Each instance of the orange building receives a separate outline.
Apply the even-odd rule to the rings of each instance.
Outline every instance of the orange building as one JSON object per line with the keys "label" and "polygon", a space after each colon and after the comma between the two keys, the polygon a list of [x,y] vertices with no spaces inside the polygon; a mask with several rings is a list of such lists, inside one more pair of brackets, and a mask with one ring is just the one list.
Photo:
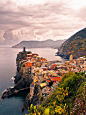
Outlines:
{"label": "orange building", "polygon": [[42,61],[48,61],[44,58],[42,58]]}
{"label": "orange building", "polygon": [[31,62],[25,62],[25,67],[29,67],[33,65],[32,64]]}
{"label": "orange building", "polygon": [[42,62],[40,61],[42,60],[38,59],[39,62]]}
{"label": "orange building", "polygon": [[52,77],[50,80],[54,82],[56,81],[60,82],[61,80],[61,78],[59,77]]}
{"label": "orange building", "polygon": [[53,69],[58,65],[55,64],[54,63],[51,67],[51,69]]}
{"label": "orange building", "polygon": [[69,61],[65,61],[65,65],[67,66],[71,63]]}

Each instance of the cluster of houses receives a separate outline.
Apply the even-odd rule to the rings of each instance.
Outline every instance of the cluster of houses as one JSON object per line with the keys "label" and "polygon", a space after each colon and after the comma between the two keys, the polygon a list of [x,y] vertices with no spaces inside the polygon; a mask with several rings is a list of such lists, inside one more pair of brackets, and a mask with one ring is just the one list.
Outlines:
{"label": "cluster of houses", "polygon": [[72,55],[71,57],[70,55],[70,61],[65,61],[65,64],[61,63],[63,62],[58,61],[54,61],[50,62],[48,61],[44,58],[39,56],[38,54],[34,53],[29,53],[28,55],[27,53],[26,60],[22,60],[20,63],[22,64],[21,68],[23,71],[23,73],[28,73],[26,72],[31,70],[31,73],[33,77],[33,81],[32,85],[36,85],[36,84],[40,86],[40,90],[41,88],[40,94],[44,95],[44,96],[51,93],[53,90],[54,89],[58,86],[58,84],[61,80],[64,74],[70,72],[68,71],[77,72],[82,72],[86,71],[86,60],[85,62],[86,58],[85,57],[81,57],[77,59],[73,59]]}
{"label": "cluster of houses", "polygon": [[[65,66],[67,66],[67,70],[69,71],[81,73],[79,72],[86,72],[86,57],[80,57],[76,59],[70,58],[70,61],[65,61]],[[70,55],[70,57],[71,57],[71,56]]]}

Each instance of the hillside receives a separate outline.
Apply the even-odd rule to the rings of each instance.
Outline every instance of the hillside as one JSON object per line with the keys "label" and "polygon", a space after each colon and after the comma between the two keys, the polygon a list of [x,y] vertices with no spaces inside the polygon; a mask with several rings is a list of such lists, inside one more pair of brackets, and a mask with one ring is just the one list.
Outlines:
{"label": "hillside", "polygon": [[[74,72],[76,73],[68,72],[70,73],[66,73],[63,77],[61,81],[58,86],[59,87],[55,89],[52,94],[48,96],[44,99],[43,100],[41,105],[36,108],[37,107],[32,105],[34,104],[31,104],[30,109],[28,106],[28,109],[29,115],[84,115],[86,114],[85,99],[85,92],[86,82],[86,78],[84,78],[85,73],[80,73]],[[27,113],[26,115],[28,115]]]}
{"label": "hillside", "polygon": [[57,48],[63,43],[64,43],[65,40],[59,40],[55,41],[48,39],[49,40],[41,41],[23,41],[18,44],[14,46],[11,47],[14,48],[20,48],[24,47],[29,48],[43,48],[47,47],[51,48],[49,47],[53,48]]}
{"label": "hillside", "polygon": [[57,54],[58,55],[65,58],[69,58],[70,54],[72,54],[74,58],[78,58],[78,57],[86,55],[86,28],[85,28],[81,30],[76,33],[64,42],[60,47]]}

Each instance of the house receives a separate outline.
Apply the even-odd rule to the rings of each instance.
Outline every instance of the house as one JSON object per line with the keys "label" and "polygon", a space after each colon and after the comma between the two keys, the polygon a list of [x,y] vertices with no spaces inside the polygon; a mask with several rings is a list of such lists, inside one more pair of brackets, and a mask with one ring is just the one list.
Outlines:
{"label": "house", "polygon": [[61,78],[59,77],[52,77],[49,79],[53,82],[57,81],[60,82],[61,80]]}
{"label": "house", "polygon": [[36,61],[33,57],[31,60],[32,63],[36,63]]}
{"label": "house", "polygon": [[36,73],[35,76],[34,83],[38,81],[38,75]]}
{"label": "house", "polygon": [[57,87],[59,83],[57,80],[55,83],[54,81],[52,87],[54,88],[58,88]]}
{"label": "house", "polygon": [[68,66],[70,63],[70,61],[65,61],[65,65]]}
{"label": "house", "polygon": [[50,91],[51,90],[50,86],[46,85],[46,88]]}
{"label": "house", "polygon": [[46,84],[50,86],[54,83],[49,79],[46,79]]}
{"label": "house", "polygon": [[46,82],[45,83],[41,83],[40,86],[43,87],[47,85]]}
{"label": "house", "polygon": [[27,53],[27,57],[32,57],[32,53],[29,53],[28,55]]}
{"label": "house", "polygon": [[71,53],[70,57],[70,61],[74,60],[73,59],[73,55]]}
{"label": "house", "polygon": [[33,56],[31,57],[35,57],[39,55],[35,53],[31,55]]}
{"label": "house", "polygon": [[43,71],[47,70],[47,67],[40,67],[44,70]]}
{"label": "house", "polygon": [[48,61],[44,58],[42,58],[42,62],[46,62]]}
{"label": "house", "polygon": [[25,67],[29,67],[32,66],[32,62],[28,61],[26,62],[25,63]]}
{"label": "house", "polygon": [[50,69],[56,69],[54,68],[58,65],[54,64],[52,65],[51,65]]}

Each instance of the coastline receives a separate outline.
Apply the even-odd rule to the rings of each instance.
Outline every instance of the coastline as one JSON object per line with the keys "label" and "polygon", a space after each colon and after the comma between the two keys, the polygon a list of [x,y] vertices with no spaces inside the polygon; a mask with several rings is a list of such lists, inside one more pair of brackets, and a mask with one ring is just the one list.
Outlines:
{"label": "coastline", "polygon": [[[33,80],[32,74],[28,74],[28,76],[29,80],[28,78],[29,83],[26,82],[26,75],[24,75],[24,74],[20,72],[22,67],[21,67],[19,63],[20,63],[21,57],[19,53],[17,56],[16,65],[17,63],[17,73],[15,77],[14,75],[14,78],[12,76],[12,80],[13,78],[14,80],[15,86],[13,88],[9,88],[5,91],[3,93],[1,97],[2,99],[10,97],[15,95],[21,91],[27,89],[31,88],[30,87],[30,84],[34,81]],[[29,105],[32,103],[33,100],[34,102],[33,98],[38,98],[37,97],[38,91],[37,93],[35,89],[34,92],[32,96],[32,101],[30,101],[29,100],[26,95],[26,99],[24,99],[29,101],[28,104],[25,103],[27,102],[24,102],[24,105],[26,109],[28,106]],[[36,90],[38,88],[38,84],[36,84]],[[37,99],[37,103],[38,101],[40,99]],[[25,55],[26,57],[26,53],[25,51]],[[30,94],[32,93],[27,93]],[[58,62],[60,62],[59,60]],[[29,87],[27,87],[28,85]],[[34,96],[35,94],[35,97]]]}
{"label": "coastline", "polygon": [[[79,63],[83,62],[83,65],[85,62],[85,57],[82,58],[82,57],[73,60],[73,59],[69,61],[65,61],[65,64],[62,64],[61,61],[56,60],[52,61],[48,61],[44,58],[39,56],[38,54],[34,54],[30,52],[28,53],[25,51],[21,52],[19,52],[16,59],[17,67],[17,73],[15,77],[14,75],[15,81],[14,79],[15,86],[13,88],[9,88],[3,93],[2,98],[8,98],[15,95],[24,90],[28,89],[28,94],[27,94],[25,99],[23,103],[22,112],[26,109],[32,104],[38,106],[42,103],[43,99],[45,99],[48,95],[52,94],[55,88],[58,87],[58,84],[61,80],[62,76],[66,73],[70,71],[75,72],[82,72],[82,70],[81,66],[79,67]],[[71,63],[75,64],[74,66],[72,65],[71,64]],[[70,68],[67,67],[71,66],[70,67]],[[30,61],[29,59],[30,57]],[[84,65],[82,66],[84,67]],[[76,68],[77,66],[78,68]]]}

